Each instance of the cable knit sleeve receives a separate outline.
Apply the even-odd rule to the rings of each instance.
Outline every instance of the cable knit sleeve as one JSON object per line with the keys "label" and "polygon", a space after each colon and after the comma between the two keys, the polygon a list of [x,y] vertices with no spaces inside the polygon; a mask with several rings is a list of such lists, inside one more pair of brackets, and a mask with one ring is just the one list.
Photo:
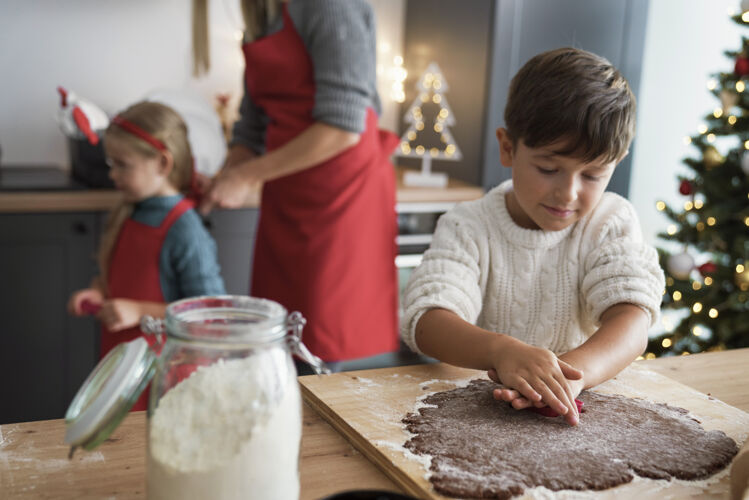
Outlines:
{"label": "cable knit sleeve", "polygon": [[480,234],[475,230],[470,212],[461,206],[440,217],[430,248],[425,253],[421,264],[414,270],[404,292],[403,301],[404,316],[401,325],[401,335],[404,342],[414,351],[420,353],[415,341],[415,328],[421,316],[430,309],[441,308],[452,311],[466,321],[475,323],[482,306],[479,262],[482,254],[480,242],[475,235]]}
{"label": "cable knit sleeve", "polygon": [[641,230],[635,211],[628,201],[616,195],[607,194],[592,216],[588,229],[592,233],[584,239],[593,244],[584,259],[584,274],[581,291],[587,313],[597,325],[600,321],[600,317],[609,307],[622,303],[638,305],[649,315],[651,327],[659,317],[662,294],[665,284],[664,273],[660,267],[656,250],[651,246],[643,242]]}

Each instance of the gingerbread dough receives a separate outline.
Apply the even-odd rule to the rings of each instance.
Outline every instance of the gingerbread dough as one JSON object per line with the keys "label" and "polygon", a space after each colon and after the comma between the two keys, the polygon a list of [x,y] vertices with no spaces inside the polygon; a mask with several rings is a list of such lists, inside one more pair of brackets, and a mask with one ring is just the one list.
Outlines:
{"label": "gingerbread dough", "polygon": [[488,380],[473,380],[467,387],[431,394],[423,402],[437,407],[424,407],[406,416],[402,421],[415,436],[404,445],[414,454],[432,456],[430,481],[440,494],[464,498],[486,498],[507,499],[523,493],[526,488],[543,486],[551,490],[602,490],[632,481],[633,473],[644,478],[697,480],[706,478],[727,466],[738,451],[737,443],[720,431],[706,431],[684,409],[637,399],[586,391],[579,396],[585,406],[578,426],[572,428],[561,418],[550,418],[528,411],[518,411],[492,398],[491,391],[497,385]]}

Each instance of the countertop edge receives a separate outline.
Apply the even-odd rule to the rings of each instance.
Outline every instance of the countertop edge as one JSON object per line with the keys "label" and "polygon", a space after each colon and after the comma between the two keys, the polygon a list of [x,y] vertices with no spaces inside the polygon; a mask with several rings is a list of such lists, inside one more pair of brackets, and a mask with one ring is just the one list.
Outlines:
{"label": "countertop edge", "polygon": [[[57,191],[10,191],[0,192],[0,214],[67,212],[86,212],[107,211],[113,208],[120,199],[121,195],[118,191],[109,189]],[[403,185],[402,181],[404,169],[396,167],[397,181],[396,202],[400,204],[407,203],[456,203],[480,198],[484,193],[483,188],[451,178],[446,188],[409,187]],[[251,192],[241,209],[258,208],[260,204],[260,189]]]}

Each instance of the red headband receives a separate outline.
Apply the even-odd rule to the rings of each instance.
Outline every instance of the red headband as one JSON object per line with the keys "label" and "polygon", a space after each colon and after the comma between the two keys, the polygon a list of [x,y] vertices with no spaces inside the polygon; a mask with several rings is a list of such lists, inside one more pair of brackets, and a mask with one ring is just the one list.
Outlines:
{"label": "red headband", "polygon": [[126,131],[134,135],[147,142],[160,151],[167,151],[167,148],[164,143],[133,123],[117,115],[111,121]]}

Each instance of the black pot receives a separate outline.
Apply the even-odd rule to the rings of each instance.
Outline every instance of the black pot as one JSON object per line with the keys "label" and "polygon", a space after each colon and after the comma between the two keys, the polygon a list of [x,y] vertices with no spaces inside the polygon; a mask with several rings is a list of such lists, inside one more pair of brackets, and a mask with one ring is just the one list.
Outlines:
{"label": "black pot", "polygon": [[101,140],[95,145],[91,145],[87,139],[80,139],[68,138],[71,163],[71,173],[73,178],[88,187],[95,188],[113,188],[114,184],[109,177],[109,168],[107,164],[103,147],[103,141]]}

